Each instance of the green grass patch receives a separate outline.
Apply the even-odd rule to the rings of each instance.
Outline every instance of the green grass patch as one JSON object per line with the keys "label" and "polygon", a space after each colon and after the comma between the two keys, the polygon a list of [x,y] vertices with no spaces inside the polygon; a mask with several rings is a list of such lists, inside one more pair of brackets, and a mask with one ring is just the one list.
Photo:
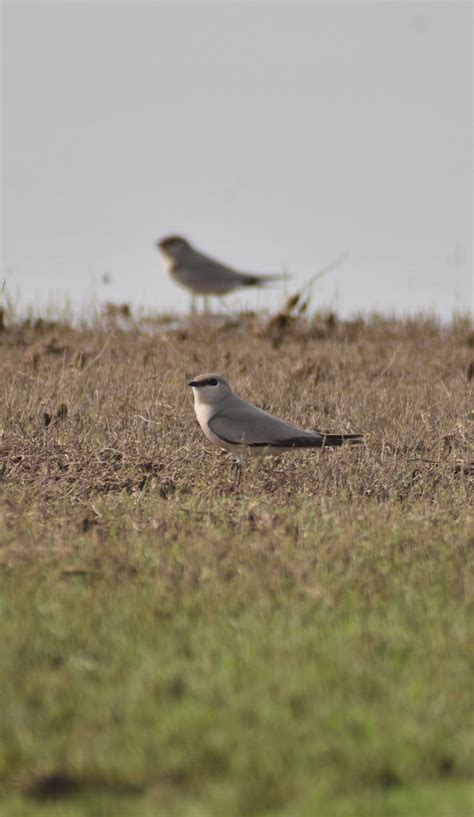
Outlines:
{"label": "green grass patch", "polygon": [[[295,500],[294,517],[272,510],[270,503],[223,498],[209,506],[193,499],[176,498],[158,506],[152,497],[137,502],[127,498],[104,502],[98,509],[103,525],[65,537],[65,528],[45,523],[29,529],[36,546],[4,569],[1,593],[2,706],[0,772],[5,784],[3,814],[36,814],[236,815],[370,815],[467,817],[470,809],[474,705],[469,620],[472,587],[467,570],[473,530],[467,519],[425,519],[419,505],[407,511],[368,500],[354,508],[305,498]],[[3,533],[6,548],[19,535],[14,526]]]}

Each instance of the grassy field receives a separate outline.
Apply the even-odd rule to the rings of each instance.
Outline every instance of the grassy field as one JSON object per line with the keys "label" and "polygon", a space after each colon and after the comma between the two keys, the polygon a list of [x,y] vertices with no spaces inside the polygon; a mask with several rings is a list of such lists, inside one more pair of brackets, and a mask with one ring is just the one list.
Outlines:
{"label": "grassy field", "polygon": [[[0,322],[0,602],[1,608],[0,815],[10,817],[157,817],[469,817],[473,814],[474,702],[472,634],[474,529],[472,515],[474,334],[466,319],[442,327],[428,317],[399,322],[376,317],[344,323],[332,315],[292,319],[289,313],[269,320],[252,316],[185,323],[137,321],[111,308],[92,328],[73,328],[58,321]],[[321,452],[300,452],[249,463],[241,487],[235,487],[228,456],[210,447],[196,424],[187,379],[210,369],[225,372],[238,394],[304,427],[366,433],[364,445]]]}

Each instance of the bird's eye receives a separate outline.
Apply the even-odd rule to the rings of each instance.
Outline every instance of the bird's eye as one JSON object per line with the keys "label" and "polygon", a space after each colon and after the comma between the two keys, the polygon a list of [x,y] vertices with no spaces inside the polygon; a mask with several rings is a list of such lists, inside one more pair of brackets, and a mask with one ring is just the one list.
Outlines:
{"label": "bird's eye", "polygon": [[216,386],[218,385],[218,381],[216,378],[212,378],[208,380],[208,385],[212,386]]}

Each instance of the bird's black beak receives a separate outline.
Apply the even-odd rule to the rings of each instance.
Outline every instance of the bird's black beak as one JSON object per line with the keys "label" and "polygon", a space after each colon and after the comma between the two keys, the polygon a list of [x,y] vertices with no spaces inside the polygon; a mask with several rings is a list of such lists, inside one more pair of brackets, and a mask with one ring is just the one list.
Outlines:
{"label": "bird's black beak", "polygon": [[189,381],[187,385],[190,387],[198,387],[199,385],[200,384],[196,381],[192,380],[193,381]]}

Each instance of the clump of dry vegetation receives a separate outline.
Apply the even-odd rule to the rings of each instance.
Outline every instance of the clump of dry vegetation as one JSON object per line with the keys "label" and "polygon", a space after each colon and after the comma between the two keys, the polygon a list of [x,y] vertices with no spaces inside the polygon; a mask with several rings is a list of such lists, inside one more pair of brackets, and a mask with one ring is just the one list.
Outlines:
{"label": "clump of dry vegetation", "polygon": [[[249,315],[201,320],[135,320],[127,309],[109,307],[93,326],[74,327],[58,321],[0,321],[0,561],[5,579],[2,603],[11,615],[5,633],[7,715],[4,725],[0,768],[13,814],[32,814],[36,800],[59,797],[67,815],[92,813],[102,800],[116,813],[153,814],[162,806],[170,814],[276,815],[449,814],[465,809],[471,750],[466,723],[471,693],[467,667],[468,618],[474,595],[468,568],[472,539],[474,333],[467,319],[443,326],[427,316],[398,321],[376,316],[342,322],[333,314],[307,315],[296,301],[272,319]],[[196,373],[222,370],[238,394],[306,428],[365,433],[364,445],[319,452],[295,452],[250,463],[240,487],[235,487],[228,456],[211,448],[197,426],[187,383]]]}

